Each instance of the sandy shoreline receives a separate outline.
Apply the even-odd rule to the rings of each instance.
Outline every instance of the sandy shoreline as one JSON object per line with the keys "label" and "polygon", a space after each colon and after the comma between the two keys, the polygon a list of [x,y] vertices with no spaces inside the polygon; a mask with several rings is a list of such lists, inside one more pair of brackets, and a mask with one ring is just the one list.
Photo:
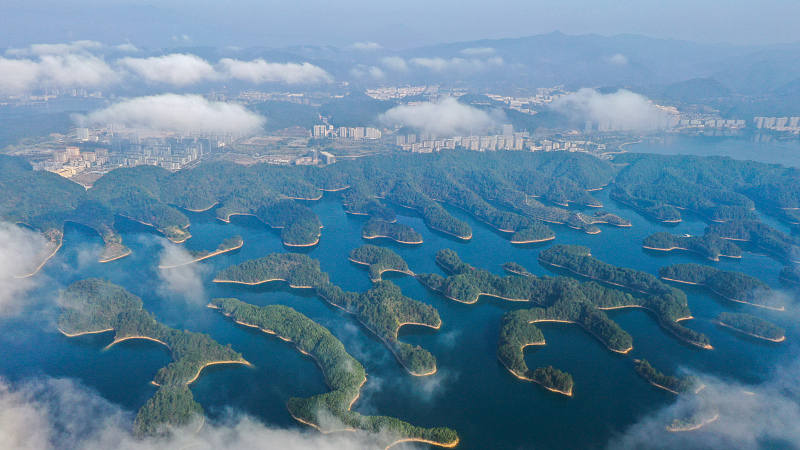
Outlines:
{"label": "sandy shoreline", "polygon": [[184,266],[216,256],[222,254],[235,250],[239,249],[243,246],[243,242],[236,246],[228,249],[223,250],[215,251],[205,256],[183,263],[175,265],[165,266],[158,265],[158,269],[166,269]]}
{"label": "sandy shoreline", "polygon": [[741,329],[722,322],[717,320],[712,320],[711,322],[717,325],[731,329],[749,336],[756,338],[778,343],[785,341],[785,335],[777,339],[767,337],[755,334]]}

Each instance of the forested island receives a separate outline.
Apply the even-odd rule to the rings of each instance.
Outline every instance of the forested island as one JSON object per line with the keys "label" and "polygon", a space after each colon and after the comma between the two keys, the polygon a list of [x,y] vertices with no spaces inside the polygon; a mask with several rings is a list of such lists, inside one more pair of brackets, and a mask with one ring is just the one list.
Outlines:
{"label": "forested island", "polygon": [[644,298],[636,298],[636,305],[649,310],[656,314],[660,325],[685,342],[706,349],[712,348],[706,336],[682,326],[679,321],[692,318],[685,293],[664,283],[653,275],[632,269],[616,267],[592,257],[587,247],[572,245],[556,245],[540,252],[539,261],[547,265],[565,269],[575,274],[605,283],[621,287],[645,295]]}
{"label": "forested island", "polygon": [[396,221],[396,215],[394,211],[381,203],[376,199],[365,194],[359,190],[354,188],[349,190],[342,195],[342,204],[348,214],[368,216],[372,218],[392,223]]}
{"label": "forested island", "polygon": [[226,268],[217,274],[214,281],[220,283],[239,283],[252,285],[281,280],[287,283],[294,288],[313,288],[318,295],[330,303],[356,316],[363,325],[382,339],[404,367],[412,374],[421,376],[436,373],[436,358],[426,350],[397,340],[397,332],[402,325],[414,324],[437,328],[441,327],[441,320],[437,310],[428,305],[404,296],[398,287],[389,281],[378,281],[373,288],[363,293],[346,292],[329,282],[328,274],[321,271],[319,261],[302,254],[284,253],[274,253],[262,258],[248,261]]}
{"label": "forested island", "polygon": [[[572,153],[473,152],[456,150],[424,155],[378,155],[346,161],[323,167],[279,167],[268,164],[245,166],[227,162],[210,162],[173,173],[159,167],[146,165],[112,170],[87,190],[80,185],[51,173],[34,171],[22,158],[0,155],[0,169],[5,175],[0,183],[0,220],[25,223],[42,232],[53,230],[62,232],[65,221],[72,221],[97,230],[107,245],[99,260],[112,261],[130,253],[114,227],[119,215],[151,226],[176,243],[189,239],[189,219],[178,208],[196,211],[210,210],[219,220],[228,221],[232,215],[253,215],[269,226],[281,229],[281,240],[288,246],[311,246],[319,241],[321,224],[312,210],[297,201],[319,199],[322,191],[341,191],[346,211],[392,222],[395,214],[376,199],[383,198],[418,211],[429,227],[461,239],[471,239],[470,227],[447,212],[439,202],[447,202],[465,210],[495,228],[516,233],[515,243],[551,239],[552,231],[538,221],[548,218],[593,232],[599,231],[571,212],[555,207],[545,207],[533,197],[563,205],[569,202],[601,206],[586,190],[596,189],[612,181],[617,169],[611,164],[588,155]],[[487,201],[515,204],[513,213],[499,210]],[[497,186],[507,197],[499,200]]]}
{"label": "forested island", "polygon": [[750,220],[746,221],[733,221],[725,223],[717,223],[709,225],[706,232],[715,234],[727,239],[738,241],[749,242],[766,251],[790,263],[800,263],[800,238],[786,234],[758,221]]}
{"label": "forested island", "polygon": [[688,263],[662,267],[659,271],[659,276],[663,279],[670,281],[704,286],[716,294],[728,300],[776,310],[783,310],[784,306],[764,303],[764,299],[768,301],[773,297],[771,288],[765,283],[754,277],[736,271],[724,271],[708,266],[698,264]]}
{"label": "forested island", "polygon": [[372,245],[364,245],[350,252],[349,259],[356,263],[368,266],[370,279],[374,282],[381,281],[381,276],[383,272],[390,271],[398,272],[414,276],[414,273],[410,271],[406,262],[392,250]]}
{"label": "forested island", "polygon": [[733,243],[713,234],[706,234],[702,236],[679,236],[671,234],[667,232],[657,232],[647,237],[643,242],[643,248],[653,250],[667,251],[676,250],[682,250],[694,252],[713,261],[719,261],[719,257],[737,258],[741,258],[741,249]]}
{"label": "forested island", "polygon": [[524,267],[514,262],[508,262],[501,265],[506,272],[527,277],[536,277],[531,273]]}
{"label": "forested island", "polygon": [[362,237],[366,239],[385,238],[390,239],[399,243],[408,244],[420,244],[424,242],[422,236],[411,227],[405,225],[373,218],[366,222],[362,229]]}
{"label": "forested island", "polygon": [[215,250],[211,251],[203,250],[199,251],[193,250],[188,250],[189,255],[192,259],[183,263],[166,266],[159,265],[159,268],[164,269],[177,267],[207,259],[218,255],[241,248],[243,245],[243,239],[237,235],[223,241]]}
{"label": "forested island", "polygon": [[643,378],[655,386],[673,393],[680,395],[695,393],[702,387],[696,377],[692,376],[678,377],[670,375],[669,376],[657,371],[647,360],[636,359],[634,362],[636,372]]}
{"label": "forested island", "polygon": [[745,221],[756,219],[753,210],[756,203],[776,213],[780,220],[790,223],[798,221],[795,208],[800,204],[800,170],[777,165],[735,160],[728,157],[713,156],[707,157],[681,155],[627,154],[615,156],[614,163],[625,165],[616,176],[611,198],[630,205],[659,220],[668,221],[679,221],[681,216],[679,209],[690,210],[714,222]]}
{"label": "forested island", "polygon": [[716,318],[714,322],[719,325],[730,328],[745,334],[758,338],[776,342],[781,342],[785,340],[785,330],[772,323],[758,317],[743,313],[722,312]]}
{"label": "forested island", "polygon": [[445,447],[454,447],[459,440],[455,431],[448,428],[433,428],[427,429],[414,426],[393,417],[379,416],[364,416],[349,409],[358,398],[361,387],[366,380],[366,374],[362,365],[346,351],[343,345],[327,329],[289,307],[282,305],[273,305],[258,307],[230,298],[213,300],[209,306],[217,309],[241,324],[257,328],[291,342],[302,352],[313,357],[322,371],[330,392],[306,398],[290,398],[287,406],[292,416],[299,421],[315,427],[324,432],[340,431],[340,428],[330,428],[333,421],[322,419],[330,417],[341,423],[345,430],[362,430],[372,434],[382,446],[388,447],[397,442],[408,441],[417,441]]}
{"label": "forested island", "polygon": [[134,424],[134,433],[139,436],[163,433],[174,427],[184,426],[203,414],[202,408],[194,399],[188,385],[196,379],[203,368],[211,364],[230,363],[248,364],[241,355],[230,348],[221,345],[205,334],[173,329],[160,323],[143,308],[142,300],[121,287],[104,280],[91,278],[72,283],[62,294],[62,313],[58,320],[58,329],[68,337],[114,330],[114,343],[124,340],[137,338],[154,340],[170,348],[174,361],[157,372],[154,382],[159,388],[155,395],[147,401],[137,414]]}

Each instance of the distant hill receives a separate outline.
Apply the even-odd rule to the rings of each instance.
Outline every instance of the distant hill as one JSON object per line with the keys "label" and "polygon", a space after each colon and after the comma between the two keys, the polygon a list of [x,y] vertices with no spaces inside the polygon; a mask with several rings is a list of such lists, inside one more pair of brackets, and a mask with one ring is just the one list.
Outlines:
{"label": "distant hill", "polygon": [[731,99],[734,95],[732,90],[718,81],[712,78],[694,78],[689,80],[668,85],[660,89],[659,97],[673,102],[690,103],[696,103],[708,100],[717,99]]}
{"label": "distant hill", "polygon": [[352,93],[342,98],[333,100],[320,108],[320,112],[325,116],[329,117],[329,123],[337,127],[343,126],[350,127],[363,127],[376,125],[377,116],[398,105],[393,101],[387,101],[377,100],[362,93]]}
{"label": "distant hill", "polygon": [[322,124],[317,109],[311,106],[293,103],[276,101],[267,101],[252,106],[252,109],[267,119],[264,129],[269,132],[278,130],[294,126],[299,126],[310,129],[315,125]]}

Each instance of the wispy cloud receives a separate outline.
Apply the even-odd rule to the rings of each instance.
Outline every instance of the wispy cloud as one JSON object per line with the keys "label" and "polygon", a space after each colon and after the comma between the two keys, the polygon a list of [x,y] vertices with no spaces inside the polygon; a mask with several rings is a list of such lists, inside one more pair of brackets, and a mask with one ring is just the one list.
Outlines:
{"label": "wispy cloud", "polygon": [[354,50],[365,51],[372,51],[379,50],[383,48],[380,44],[373,42],[359,42],[355,43],[351,46]]}
{"label": "wispy cloud", "polygon": [[226,58],[219,61],[219,68],[223,77],[256,83],[277,82],[289,84],[309,84],[328,83],[332,81],[332,77],[323,69],[310,63],[280,63],[268,62],[262,59],[250,61],[242,61]]}

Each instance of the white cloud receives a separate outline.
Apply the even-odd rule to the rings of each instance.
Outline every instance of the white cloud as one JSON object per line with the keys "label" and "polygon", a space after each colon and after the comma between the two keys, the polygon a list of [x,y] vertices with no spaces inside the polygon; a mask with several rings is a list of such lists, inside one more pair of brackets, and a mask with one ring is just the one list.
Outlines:
{"label": "white cloud", "polygon": [[551,103],[551,108],[564,114],[579,123],[586,121],[591,121],[595,124],[607,124],[609,129],[635,130],[640,129],[657,129],[664,115],[655,107],[644,96],[622,89],[614,93],[604,94],[589,88],[583,88],[575,93],[560,97]]}
{"label": "white cloud", "polygon": [[211,102],[198,95],[185,95],[167,94],[160,95],[125,99],[104,109],[92,112],[83,116],[76,116],[76,121],[83,125],[114,123],[136,128],[144,128],[167,131],[248,132],[261,128],[265,119],[240,105],[220,102]]}
{"label": "white cloud", "polygon": [[217,78],[217,74],[213,66],[205,60],[192,54],[170,54],[162,56],[145,58],[135,58],[127,57],[118,61],[119,65],[133,72],[140,78],[148,82],[163,83],[179,86],[185,86]]}
{"label": "white cloud", "polygon": [[0,222],[0,316],[16,314],[24,307],[25,293],[34,286],[36,279],[30,277],[18,278],[33,273],[49,254],[43,252],[47,247],[45,238],[40,234],[8,222]]}
{"label": "white cloud", "polygon": [[491,47],[471,47],[469,48],[462,49],[459,53],[466,56],[483,56],[490,55],[495,53],[495,49]]}
{"label": "white cloud", "polygon": [[207,419],[203,427],[173,429],[170,436],[135,439],[129,430],[133,420],[132,414],[117,407],[90,390],[74,381],[66,379],[43,379],[15,385],[0,380],[0,448],[27,450],[77,449],[88,450],[114,449],[123,450],[152,450],[170,448],[190,448],[200,450],[229,449],[298,450],[312,448],[322,448],[335,450],[376,448],[376,437],[363,433],[344,433],[322,434],[314,430],[289,430],[270,428],[249,417],[232,417],[221,423],[210,423]]}
{"label": "white cloud", "polygon": [[380,44],[373,42],[359,42],[353,44],[352,47],[353,49],[361,51],[372,51],[379,50],[383,48]]}
{"label": "white cloud", "polygon": [[[647,416],[610,442],[609,449],[634,449],[643,448],[662,449],[685,448],[717,448],[760,449],[769,441],[769,448],[800,448],[800,361],[794,360],[793,364],[778,370],[767,382],[754,386],[750,386],[709,376],[700,376],[700,380],[707,386],[696,395],[681,397],[673,404]],[[664,429],[673,419],[691,416],[697,413],[709,418],[718,414],[718,418],[697,431],[687,432],[668,432]]]}
{"label": "white cloud", "polygon": [[40,56],[37,60],[25,59],[9,59],[0,57],[0,92],[13,93],[28,91],[32,89],[51,86],[56,87],[82,87],[86,88],[106,86],[115,82],[119,79],[118,74],[102,59],[87,53],[75,53],[73,54],[47,54]]}
{"label": "white cloud", "polygon": [[219,61],[219,67],[222,74],[228,78],[248,81],[254,83],[278,82],[290,84],[307,84],[328,83],[332,81],[332,77],[323,69],[309,63],[272,63],[261,59],[250,61],[242,61],[226,58]]}
{"label": "white cloud", "polygon": [[608,61],[616,65],[626,65],[628,64],[628,60],[626,56],[618,53],[608,58]]}
{"label": "white cloud", "polygon": [[491,69],[502,66],[505,63],[501,57],[493,57],[488,59],[470,58],[472,59],[456,58],[449,59],[437,58],[414,58],[409,61],[412,65],[422,68],[438,72],[452,71],[471,72]]}
{"label": "white cloud", "polygon": [[396,56],[382,58],[381,63],[387,68],[394,71],[403,72],[408,72],[408,66],[406,62],[403,58]]}
{"label": "white cloud", "polygon": [[203,283],[203,276],[210,274],[210,267],[198,262],[187,264],[194,259],[183,247],[173,244],[165,239],[159,239],[162,249],[159,256],[159,266],[169,268],[159,268],[159,276],[161,283],[158,289],[160,295],[170,298],[177,298],[190,305],[197,306],[204,306],[208,304],[208,298]]}
{"label": "white cloud", "polygon": [[104,48],[100,42],[88,40],[80,40],[69,43],[51,44],[34,44],[27,48],[17,49],[8,49],[5,54],[16,56],[33,55],[64,55],[74,53],[79,53]]}
{"label": "white cloud", "polygon": [[28,91],[34,87],[37,83],[39,78],[39,66],[36,62],[25,59],[8,59],[0,57],[0,88],[0,93],[16,93]]}
{"label": "white cloud", "polygon": [[496,126],[499,122],[501,113],[497,112],[490,113],[459,102],[453,98],[448,98],[437,103],[427,102],[414,105],[403,105],[392,108],[379,117],[380,122],[386,126],[405,125],[422,131],[436,133],[440,135],[447,136],[471,132],[476,133]]}
{"label": "white cloud", "polygon": [[140,50],[134,45],[129,43],[125,43],[116,46],[115,49],[119,51],[125,52],[132,53],[138,52]]}

